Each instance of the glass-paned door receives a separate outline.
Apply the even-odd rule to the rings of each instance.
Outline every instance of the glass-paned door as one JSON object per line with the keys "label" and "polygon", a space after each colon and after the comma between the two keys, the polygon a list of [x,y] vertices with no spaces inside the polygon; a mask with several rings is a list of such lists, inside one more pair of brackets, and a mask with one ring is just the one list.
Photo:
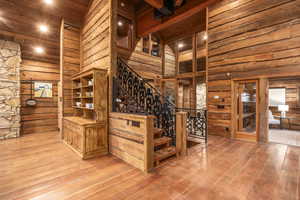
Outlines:
{"label": "glass-paned door", "polygon": [[241,139],[245,139],[255,141],[257,141],[258,123],[258,99],[257,101],[258,93],[258,80],[247,80],[245,81],[236,81],[235,84],[235,113],[235,134],[236,138]]}

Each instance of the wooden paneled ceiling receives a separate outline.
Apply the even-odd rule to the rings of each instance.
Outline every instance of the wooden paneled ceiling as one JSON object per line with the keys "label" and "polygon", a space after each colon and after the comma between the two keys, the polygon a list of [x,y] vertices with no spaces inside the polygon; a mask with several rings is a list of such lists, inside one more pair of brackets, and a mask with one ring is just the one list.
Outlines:
{"label": "wooden paneled ceiling", "polygon": [[[45,4],[43,0],[0,0],[0,39],[12,40],[20,43],[22,48],[22,59],[29,59],[45,61],[55,63],[59,63],[59,38],[60,22],[63,17],[66,23],[78,27],[82,24],[89,2],[89,0],[54,0],[52,5]],[[33,48],[36,46],[42,46],[45,50],[45,54],[41,55],[35,55]],[[40,33],[38,26],[43,23],[49,27],[49,32],[44,34]]]}

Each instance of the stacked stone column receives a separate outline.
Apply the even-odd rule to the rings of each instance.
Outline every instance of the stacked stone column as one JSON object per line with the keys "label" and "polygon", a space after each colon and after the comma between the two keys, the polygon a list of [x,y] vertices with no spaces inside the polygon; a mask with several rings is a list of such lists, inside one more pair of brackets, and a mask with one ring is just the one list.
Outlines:
{"label": "stacked stone column", "polygon": [[20,79],[20,72],[21,54],[20,45],[13,42],[0,40],[0,139],[3,139],[19,137],[20,133]]}

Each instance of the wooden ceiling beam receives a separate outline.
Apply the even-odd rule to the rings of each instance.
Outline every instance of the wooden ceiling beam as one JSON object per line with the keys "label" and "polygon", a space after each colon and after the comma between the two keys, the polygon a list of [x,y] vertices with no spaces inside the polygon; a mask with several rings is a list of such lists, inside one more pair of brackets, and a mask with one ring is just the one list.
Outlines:
{"label": "wooden ceiling beam", "polygon": [[154,19],[153,13],[153,9],[150,9],[142,13],[138,16],[137,17],[137,35],[141,37],[142,37],[150,33],[158,32],[159,31],[169,27],[196,14],[202,10],[203,9],[216,2],[222,0],[201,0],[203,1],[195,0],[189,0],[185,5],[180,8],[176,10],[174,15],[163,20],[160,20]]}
{"label": "wooden ceiling beam", "polygon": [[163,7],[164,5],[164,1],[162,0],[145,0],[145,2],[146,2],[152,6],[153,7],[159,9]]}

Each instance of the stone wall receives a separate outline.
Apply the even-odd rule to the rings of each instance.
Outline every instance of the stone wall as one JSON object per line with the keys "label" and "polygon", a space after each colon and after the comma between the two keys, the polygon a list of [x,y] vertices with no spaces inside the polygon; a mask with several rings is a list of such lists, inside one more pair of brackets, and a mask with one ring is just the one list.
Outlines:
{"label": "stone wall", "polygon": [[13,138],[20,136],[20,70],[21,54],[20,45],[16,43],[7,41],[0,40],[0,139]]}
{"label": "stone wall", "polygon": [[206,108],[206,85],[205,83],[197,82],[196,89],[197,106],[197,109],[201,109]]}

